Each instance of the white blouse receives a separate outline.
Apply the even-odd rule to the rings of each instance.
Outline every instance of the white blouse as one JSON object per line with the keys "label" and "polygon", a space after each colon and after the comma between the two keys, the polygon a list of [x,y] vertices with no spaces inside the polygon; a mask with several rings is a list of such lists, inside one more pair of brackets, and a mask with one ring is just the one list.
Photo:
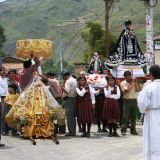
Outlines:
{"label": "white blouse", "polygon": [[8,79],[6,78],[4,78],[0,76],[0,85],[4,92],[3,91],[3,95],[2,94],[1,92],[1,96],[2,96],[6,96],[8,93]]}
{"label": "white blouse", "polygon": [[[90,103],[95,104],[95,91],[89,84],[89,88],[90,96],[92,102]],[[85,88],[81,88],[83,89],[81,90],[77,87],[76,86],[76,91],[79,96],[83,97],[84,95],[87,91]]]}
{"label": "white blouse", "polygon": [[0,103],[1,101],[1,96],[3,96],[5,92],[4,91],[2,87],[0,85]]}
{"label": "white blouse", "polygon": [[104,91],[105,97],[108,98],[115,99],[119,99],[120,97],[120,90],[118,86],[116,86],[117,92],[116,94],[111,94],[111,91],[115,90],[114,89],[114,87],[110,87],[110,85],[107,89],[105,86]]}

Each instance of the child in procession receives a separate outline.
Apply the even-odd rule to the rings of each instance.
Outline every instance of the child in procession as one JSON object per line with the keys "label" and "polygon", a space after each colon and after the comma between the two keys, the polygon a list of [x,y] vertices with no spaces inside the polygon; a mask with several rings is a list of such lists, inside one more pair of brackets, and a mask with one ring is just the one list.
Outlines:
{"label": "child in procession", "polygon": [[[5,106],[6,108],[7,113],[8,113],[17,100],[19,96],[18,92],[18,88],[17,84],[13,83],[12,83],[8,85],[8,92],[9,92],[6,96],[4,100],[7,105]],[[6,122],[5,125],[5,133],[7,134],[9,133],[9,129],[10,129],[8,125],[7,124]],[[16,129],[12,128],[11,129],[12,135],[16,135],[17,133]]]}
{"label": "child in procession", "polygon": [[105,99],[103,111],[102,118],[103,120],[107,121],[109,129],[109,135],[107,136],[111,137],[113,136],[118,137],[119,135],[118,136],[116,129],[117,131],[117,123],[120,117],[120,110],[118,100],[120,97],[120,91],[119,87],[115,84],[115,80],[113,76],[109,77],[107,81],[107,85],[104,89]]}
{"label": "child in procession", "polygon": [[[78,109],[78,116],[77,114],[78,123],[80,123],[82,124],[82,128],[83,132],[82,137],[90,137],[90,134],[91,124],[94,123],[95,119],[94,113],[95,105],[95,101],[94,90],[89,84],[88,86],[87,79],[83,76],[78,78],[78,87],[77,85],[76,90],[78,98],[77,97],[78,101],[77,105]],[[86,131],[86,127],[87,125],[87,129]]]}

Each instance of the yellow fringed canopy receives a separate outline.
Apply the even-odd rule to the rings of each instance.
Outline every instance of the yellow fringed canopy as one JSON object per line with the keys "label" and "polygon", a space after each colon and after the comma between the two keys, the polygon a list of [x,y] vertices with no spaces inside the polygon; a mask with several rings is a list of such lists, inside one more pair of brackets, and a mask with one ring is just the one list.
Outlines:
{"label": "yellow fringed canopy", "polygon": [[38,39],[26,39],[22,40],[18,40],[16,43],[16,56],[18,57],[25,58],[40,57],[44,57],[44,59],[48,59],[52,57],[52,48],[53,44],[52,41],[48,40]]}

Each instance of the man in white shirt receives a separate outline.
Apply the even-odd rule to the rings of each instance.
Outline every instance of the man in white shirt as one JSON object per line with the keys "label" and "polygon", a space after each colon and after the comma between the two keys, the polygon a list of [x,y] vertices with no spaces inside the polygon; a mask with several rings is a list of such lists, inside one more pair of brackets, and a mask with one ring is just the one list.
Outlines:
{"label": "man in white shirt", "polygon": [[65,108],[67,120],[67,124],[69,133],[65,136],[75,136],[76,134],[76,122],[75,115],[76,117],[75,109],[75,105],[76,101],[75,103],[76,98],[75,100],[76,94],[76,89],[77,83],[76,79],[75,79],[71,76],[69,72],[65,72],[67,73],[64,73],[64,78],[65,84],[66,85],[62,86],[63,94],[65,95],[63,105]]}
{"label": "man in white shirt", "polygon": [[0,70],[0,85],[3,90],[3,94],[2,91],[0,95],[1,97],[1,109],[0,107],[1,111],[1,133],[5,131],[5,114],[6,116],[5,112],[6,114],[5,108],[5,104],[4,99],[5,97],[8,93],[8,79],[6,77],[6,71],[4,67],[1,67]]}
{"label": "man in white shirt", "polygon": [[6,71],[4,67],[0,68],[0,84],[4,91],[3,97],[4,95],[5,97],[8,93],[8,80],[6,76]]}
{"label": "man in white shirt", "polygon": [[138,106],[141,113],[145,113],[144,124],[143,128],[144,140],[144,152],[145,160],[160,160],[160,140],[159,142],[160,134],[160,100],[159,102],[160,96],[160,66],[158,65],[153,65],[150,69],[150,78],[152,82],[151,82],[147,85],[143,89],[140,93],[137,100],[138,100]]}

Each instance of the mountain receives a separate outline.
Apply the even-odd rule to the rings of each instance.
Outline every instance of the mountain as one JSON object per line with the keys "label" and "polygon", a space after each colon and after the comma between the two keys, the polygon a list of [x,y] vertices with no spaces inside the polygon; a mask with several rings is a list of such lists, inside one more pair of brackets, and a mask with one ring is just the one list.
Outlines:
{"label": "mountain", "polygon": [[[0,3],[0,16],[1,22],[5,29],[7,40],[5,48],[11,55],[15,55],[15,44],[18,39],[36,38],[49,39],[54,41],[54,54],[53,58],[58,60],[60,51],[61,50],[64,56],[64,60],[71,63],[83,60],[83,52],[87,45],[81,38],[81,33],[85,28],[85,24],[87,21],[98,22],[104,26],[104,4],[103,0],[39,0],[9,0]],[[145,39],[145,15],[147,10],[142,1],[136,0],[132,1],[124,0],[120,0],[113,8],[110,17],[110,30],[118,36],[123,27],[123,24],[126,19],[129,19],[133,21],[134,25],[133,25],[137,35],[140,42]],[[154,25],[155,29],[153,33],[158,34],[160,33],[158,29],[160,27],[158,22],[160,15],[159,9],[160,7],[160,2],[154,10]],[[140,43],[144,50],[144,44]]]}

